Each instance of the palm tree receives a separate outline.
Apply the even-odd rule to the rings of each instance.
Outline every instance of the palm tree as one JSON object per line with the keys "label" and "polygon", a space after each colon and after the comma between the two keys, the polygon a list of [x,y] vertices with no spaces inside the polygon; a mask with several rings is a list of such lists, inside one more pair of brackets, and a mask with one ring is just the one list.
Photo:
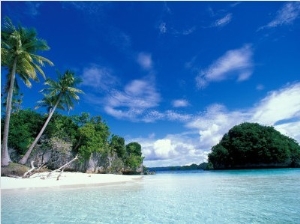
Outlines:
{"label": "palm tree", "polygon": [[44,124],[41,130],[31,145],[26,153],[23,157],[18,163],[24,164],[26,163],[33,149],[42,135],[56,109],[58,108],[71,110],[74,107],[73,102],[74,100],[78,101],[79,99],[78,93],[84,93],[79,89],[75,87],[82,81],[75,76],[73,72],[67,70],[63,75],[59,74],[58,82],[50,79],[46,79],[45,85],[49,86],[41,91],[47,93],[42,101],[40,101],[40,105],[48,106],[49,113],[47,119]]}
{"label": "palm tree", "polygon": [[8,70],[7,86],[6,114],[5,119],[1,152],[1,166],[8,166],[10,159],[8,151],[8,138],[10,118],[12,107],[12,101],[14,89],[16,85],[15,78],[17,73],[23,82],[29,87],[31,87],[30,80],[38,81],[37,72],[41,74],[45,79],[45,75],[41,68],[46,63],[50,65],[54,65],[51,61],[35,53],[39,51],[50,50],[46,42],[46,41],[37,38],[37,32],[33,29],[27,29],[20,26],[15,27],[10,19],[6,16],[1,34],[1,60],[2,66]]}

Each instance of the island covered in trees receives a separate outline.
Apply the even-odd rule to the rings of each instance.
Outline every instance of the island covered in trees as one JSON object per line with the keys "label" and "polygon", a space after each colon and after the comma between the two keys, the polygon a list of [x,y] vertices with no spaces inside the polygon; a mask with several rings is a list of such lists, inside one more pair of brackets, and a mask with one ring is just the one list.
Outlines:
{"label": "island covered in trees", "polygon": [[282,134],[270,126],[264,126],[257,123],[250,123],[246,122],[235,126],[228,131],[222,138],[219,143],[212,147],[211,151],[208,155],[208,162],[204,162],[198,165],[196,164],[181,166],[155,167],[149,168],[149,171],[153,172],[160,171],[176,171],[199,170],[211,170],[230,169],[277,168],[300,167],[300,145],[293,139]]}
{"label": "island covered in trees", "polygon": [[265,126],[255,123],[243,123],[233,127],[225,134],[217,145],[213,146],[211,152],[208,156],[208,164],[207,169],[227,169],[250,168],[268,168],[291,167],[300,167],[300,146],[295,140],[280,133],[280,132],[269,126]]}

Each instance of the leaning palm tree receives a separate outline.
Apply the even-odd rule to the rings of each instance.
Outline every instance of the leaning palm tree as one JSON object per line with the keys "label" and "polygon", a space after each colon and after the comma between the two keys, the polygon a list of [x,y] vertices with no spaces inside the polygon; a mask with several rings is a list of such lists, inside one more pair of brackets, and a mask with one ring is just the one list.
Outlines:
{"label": "leaning palm tree", "polygon": [[79,78],[75,77],[74,73],[70,71],[66,71],[63,75],[59,74],[58,82],[50,79],[47,79],[45,83],[48,87],[41,91],[46,93],[44,98],[40,103],[40,105],[48,106],[48,111],[49,113],[47,119],[44,124],[42,128],[32,144],[31,145],[26,153],[23,157],[18,163],[24,164],[26,163],[33,149],[42,135],[56,109],[58,108],[71,110],[74,106],[73,101],[78,101],[79,99],[78,93],[84,93],[79,89],[76,88],[81,81]]}
{"label": "leaning palm tree", "polygon": [[7,83],[7,89],[6,110],[4,127],[1,151],[1,166],[7,166],[11,160],[10,159],[8,151],[8,138],[10,118],[12,107],[13,92],[16,85],[15,79],[17,73],[20,79],[30,88],[31,84],[30,80],[38,81],[37,73],[40,73],[45,79],[45,75],[41,67],[46,63],[50,65],[54,65],[51,61],[43,57],[36,54],[39,51],[50,50],[46,42],[46,41],[37,38],[37,32],[33,29],[27,29],[21,26],[15,27],[10,19],[6,16],[1,32],[1,60],[2,66],[8,70]]}

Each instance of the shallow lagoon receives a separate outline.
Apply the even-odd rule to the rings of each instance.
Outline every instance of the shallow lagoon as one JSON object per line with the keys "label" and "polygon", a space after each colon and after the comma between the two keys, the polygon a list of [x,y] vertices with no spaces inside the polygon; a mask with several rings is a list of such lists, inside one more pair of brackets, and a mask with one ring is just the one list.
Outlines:
{"label": "shallow lagoon", "polygon": [[209,171],[169,172],[160,172],[152,176],[146,176],[141,180],[130,183],[105,186],[82,188],[61,188],[30,190],[20,190],[2,191],[2,224],[11,223],[190,223],[299,223],[300,217],[300,169],[266,169],[262,170]]}

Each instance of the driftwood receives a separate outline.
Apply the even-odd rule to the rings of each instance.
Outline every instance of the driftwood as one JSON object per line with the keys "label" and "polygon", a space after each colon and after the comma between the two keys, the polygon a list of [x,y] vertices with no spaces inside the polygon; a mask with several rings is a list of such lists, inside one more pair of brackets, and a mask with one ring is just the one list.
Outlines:
{"label": "driftwood", "polygon": [[60,172],[60,173],[57,178],[58,181],[60,177],[65,168],[73,162],[78,159],[78,156],[76,155],[77,156],[70,161],[64,165],[57,169],[50,172],[49,173],[47,176],[48,179],[52,174],[52,173],[56,172]]}
{"label": "driftwood", "polygon": [[39,172],[42,168],[46,168],[48,167],[44,164],[46,163],[42,163],[37,169],[36,171]]}
{"label": "driftwood", "polygon": [[25,173],[24,174],[22,177],[23,178],[28,178],[30,177],[37,172],[39,172],[41,169],[46,167],[45,164],[42,164],[38,167],[34,167],[34,161],[32,161],[31,164],[31,169],[29,170]]}
{"label": "driftwood", "polygon": [[28,178],[32,175],[33,175],[32,171],[36,169],[36,167],[34,167],[34,161],[31,161],[31,169],[24,173],[23,178]]}

